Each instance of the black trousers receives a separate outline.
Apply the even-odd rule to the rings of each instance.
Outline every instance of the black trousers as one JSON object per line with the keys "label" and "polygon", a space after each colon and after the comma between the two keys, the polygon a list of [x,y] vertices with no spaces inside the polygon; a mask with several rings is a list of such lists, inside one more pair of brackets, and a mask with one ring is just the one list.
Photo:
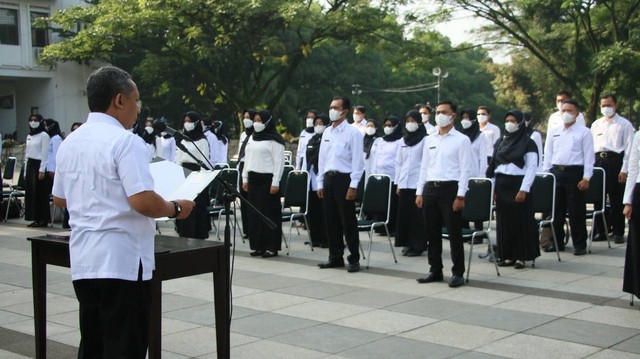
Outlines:
{"label": "black trousers", "polygon": [[[426,238],[424,218],[422,214],[422,209],[418,208],[415,203],[416,199],[416,189],[400,189],[400,193],[398,197],[398,205],[395,242],[395,247],[410,247],[410,251],[424,252],[427,243]],[[394,212],[390,214],[394,217]]]}
{"label": "black trousers", "polygon": [[351,180],[349,174],[338,174],[334,175],[324,174],[324,191],[323,201],[325,218],[327,225],[327,230],[329,249],[329,261],[343,261],[344,247],[345,240],[350,253],[347,258],[349,263],[358,263],[360,258],[359,249],[359,236],[357,226],[357,219],[355,213],[355,200],[350,201],[346,200],[346,195]]}
{"label": "black trousers", "polygon": [[151,281],[142,281],[139,277],[139,281],[130,281],[114,279],[88,279],[72,281],[80,307],[80,324],[81,340],[78,355],[79,359],[145,358],[148,346],[148,339],[151,297]]}
{"label": "black trousers", "polygon": [[446,227],[449,234],[449,240],[453,265],[452,270],[452,275],[462,276],[465,270],[464,255],[464,249],[462,237],[462,211],[453,212],[453,203],[457,194],[458,186],[457,182],[452,182],[435,187],[428,182],[425,186],[423,192],[423,214],[426,226],[428,260],[430,267],[430,272],[435,273],[442,273],[443,268],[442,259],[442,228]]}
{"label": "black trousers", "polygon": [[565,238],[564,223],[565,215],[568,211],[570,228],[574,249],[586,249],[586,240],[587,236],[586,225],[586,213],[585,191],[580,191],[576,185],[583,179],[583,169],[579,168],[560,170],[555,167],[550,171],[556,176],[556,195],[554,219],[554,228],[558,241],[559,248],[564,248],[564,236]]}
{"label": "black trousers", "polygon": [[323,200],[317,197],[317,191],[310,191],[308,195],[308,214],[307,212],[308,229],[309,233],[313,246],[320,246],[328,244],[327,235],[327,225],[325,219],[323,208]]}
{"label": "black trousers", "polygon": [[[247,206],[245,205],[243,201],[240,201],[240,210],[241,214],[242,230],[243,234],[248,235],[249,229],[248,219],[249,215]],[[240,185],[239,190],[240,195],[246,199],[248,198],[248,193],[242,189],[242,185]],[[238,165],[238,172],[241,177],[243,170],[244,166],[244,162],[240,162]]]}
{"label": "black trousers", "polygon": [[41,161],[39,160],[28,158],[27,160],[25,176],[25,220],[30,220],[42,223],[48,223],[50,220],[50,179],[46,176],[43,180],[38,179],[40,165]]}
{"label": "black trousers", "polygon": [[633,294],[637,297],[640,297],[640,184],[636,183],[633,191],[632,204],[633,208],[631,218],[629,221],[629,230],[628,241],[626,249],[623,283],[623,291],[629,293]]}
{"label": "black trousers", "polygon": [[[625,224],[624,217],[622,213],[623,209],[623,197],[625,184],[618,181],[618,176],[621,170],[623,158],[624,154],[615,154],[607,151],[607,158],[602,158],[596,153],[595,167],[602,167],[605,171],[605,190],[611,206],[611,210],[607,212],[607,222],[612,224],[614,235],[620,236],[624,236]],[[594,234],[604,234],[605,229],[601,220],[597,220],[594,225],[595,229]],[[595,204],[596,208],[602,208],[602,201],[598,200]]]}

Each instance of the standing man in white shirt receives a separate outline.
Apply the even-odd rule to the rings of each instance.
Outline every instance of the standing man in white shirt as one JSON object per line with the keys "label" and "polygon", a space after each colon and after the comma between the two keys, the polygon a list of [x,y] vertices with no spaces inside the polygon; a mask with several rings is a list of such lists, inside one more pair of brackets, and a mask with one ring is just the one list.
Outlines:
{"label": "standing man in white shirt", "polygon": [[149,161],[145,144],[138,136],[128,131],[135,123],[138,110],[139,93],[129,74],[116,67],[106,66],[98,69],[88,78],[87,95],[90,112],[87,122],[63,141],[58,152],[53,192],[55,205],[69,208],[71,232],[69,247],[73,285],[80,305],[80,334],[79,358],[145,358],[148,344],[148,333],[151,298],[151,280],[154,267],[154,247],[155,217],[187,218],[195,203],[188,200],[166,201],[153,190],[154,184],[149,171]]}
{"label": "standing man in white shirt", "polygon": [[[554,112],[549,118],[547,128],[547,137],[551,131],[556,128],[561,127],[564,125],[561,112],[562,104],[566,101],[572,99],[571,95],[568,91],[562,90],[556,94],[556,104],[558,111]],[[585,120],[582,114],[583,113],[579,113],[575,122],[579,125],[586,126]]]}
{"label": "standing man in white shirt", "polygon": [[320,268],[344,267],[344,241],[350,253],[347,257],[348,263],[348,272],[356,272],[360,271],[359,258],[359,236],[355,211],[355,202],[358,184],[364,172],[363,145],[363,135],[353,126],[348,124],[346,120],[350,107],[349,98],[337,96],[331,102],[329,115],[332,125],[324,130],[319,154],[317,183],[318,187],[318,197],[323,199],[329,246],[329,261],[318,264]]}
{"label": "standing man in white shirt", "polygon": [[495,144],[501,136],[501,132],[499,127],[489,122],[491,118],[491,111],[488,107],[484,106],[479,106],[477,110],[477,118],[480,128],[480,130],[485,137],[486,141],[485,142],[486,147],[485,151],[488,155],[487,159],[487,163],[490,163],[492,155],[494,151],[494,146]]}
{"label": "standing man in white shirt", "polygon": [[[624,234],[625,226],[622,203],[625,184],[628,171],[628,161],[634,134],[634,129],[631,123],[617,113],[618,104],[615,94],[607,94],[601,97],[600,106],[603,117],[598,119],[592,124],[591,128],[595,149],[595,166],[603,168],[606,174],[605,183],[605,188],[612,209],[608,215],[608,223],[612,223],[614,241],[619,244],[624,243]],[[601,221],[595,221],[594,226],[594,241],[601,241],[606,240],[605,229]],[[602,203],[595,202],[596,208],[602,208]]]}
{"label": "standing man in white shirt", "polygon": [[296,154],[295,169],[299,170],[303,169],[304,158],[306,154],[307,144],[310,138],[315,135],[314,127],[314,123],[317,115],[317,111],[313,110],[309,110],[306,115],[305,124],[305,128],[301,132],[299,136],[297,149]]}
{"label": "standing man in white shirt", "polygon": [[462,211],[465,205],[464,198],[467,190],[470,170],[470,159],[471,143],[469,138],[456,130],[453,126],[457,109],[451,101],[445,101],[438,104],[436,110],[436,124],[439,128],[438,133],[427,137],[423,153],[419,178],[416,193],[416,205],[423,210],[426,225],[428,261],[430,266],[429,272],[425,277],[417,279],[418,283],[439,282],[443,280],[442,247],[442,228],[447,227],[453,264],[451,279],[449,283],[449,287],[458,287],[464,285],[463,274],[465,270],[463,241],[462,236]]}
{"label": "standing man in white shirt", "polygon": [[[580,109],[578,103],[573,100],[566,100],[561,108],[563,127],[558,127],[549,132],[545,146],[545,154],[543,172],[552,172],[556,177],[556,194],[554,220],[553,226],[558,240],[558,251],[564,251],[564,240],[565,234],[564,229],[565,215],[568,209],[570,226],[574,249],[574,255],[586,255],[586,241],[587,237],[586,224],[586,210],[585,193],[589,186],[589,181],[593,172],[594,162],[593,139],[588,128],[576,122]],[[552,246],[544,249],[545,253],[557,250]]]}
{"label": "standing man in white shirt", "polygon": [[354,107],[353,114],[353,118],[354,122],[351,125],[359,130],[362,135],[364,136],[365,131],[367,122],[366,115],[366,109],[363,105],[359,105]]}

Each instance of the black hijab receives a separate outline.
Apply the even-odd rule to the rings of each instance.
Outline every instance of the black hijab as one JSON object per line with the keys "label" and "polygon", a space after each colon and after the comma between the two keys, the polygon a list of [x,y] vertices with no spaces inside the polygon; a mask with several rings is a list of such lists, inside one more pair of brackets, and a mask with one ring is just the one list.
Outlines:
{"label": "black hijab", "polygon": [[[246,137],[242,143],[240,147],[240,152],[239,150],[238,158],[239,160],[245,157],[245,149],[248,141],[251,136],[254,132],[253,126],[250,127],[245,127],[244,131],[247,136]],[[249,114],[249,118],[253,121],[253,119],[256,113],[257,113],[255,109],[245,109],[243,112],[243,120],[244,118],[244,114],[247,113]]]}
{"label": "black hijab", "polygon": [[465,113],[469,115],[469,120],[471,121],[471,125],[468,129],[461,128],[461,132],[469,137],[472,143],[478,138],[481,132],[479,128],[479,124],[477,120],[476,111],[472,108],[463,110],[460,114],[461,119]]}
{"label": "black hijab", "polygon": [[[365,133],[363,139],[363,147],[365,155],[365,157],[367,160],[370,156],[371,149],[374,142],[376,138],[376,133],[372,134],[371,136]],[[377,129],[377,125],[375,121],[376,120],[370,119],[367,120],[367,124],[372,121]]]}
{"label": "black hijab", "polygon": [[422,121],[421,114],[416,110],[410,110],[405,116],[405,120],[410,117],[416,121],[418,125],[418,129],[416,131],[412,132],[407,131],[405,127],[403,138],[406,145],[410,147],[414,146],[420,142],[427,134],[426,129]]}
{"label": "black hijab", "polygon": [[194,141],[197,141],[201,139],[205,138],[203,131],[202,122],[202,118],[197,112],[193,111],[189,111],[182,117],[188,117],[195,125],[194,129],[191,131],[184,130],[184,134]]}
{"label": "black hijab", "polygon": [[61,137],[62,139],[62,135],[59,123],[56,121],[52,119],[47,119],[45,120],[44,120],[46,128],[46,131],[50,138],[52,138],[57,135]]}
{"label": "black hijab", "polygon": [[[281,135],[277,133],[276,128],[275,121],[271,114],[268,110],[261,110],[256,113],[261,118],[262,122],[266,126],[264,130],[260,132],[254,131],[252,136],[255,141],[259,141],[272,140],[284,145],[285,142]],[[255,128],[255,122],[254,125]]]}
{"label": "black hijab", "polygon": [[29,116],[29,121],[32,117],[36,117],[40,123],[38,127],[34,129],[29,126],[30,130],[29,134],[31,135],[35,135],[42,132],[46,131],[44,119],[43,119],[42,115],[38,114],[33,114]]}
{"label": "black hijab", "polygon": [[[143,129],[142,137],[145,142],[146,143],[150,145],[155,145],[156,132],[155,129],[150,133],[147,132],[146,127],[149,127],[146,125],[146,121],[145,120],[145,125]],[[153,128],[153,125],[150,126]]]}
{"label": "black hijab", "polygon": [[505,114],[505,118],[510,115],[514,116],[517,119],[519,126],[516,131],[511,133],[505,131],[505,135],[498,140],[494,148],[494,153],[487,171],[487,176],[491,178],[494,177],[494,172],[496,167],[501,164],[507,164],[512,163],[522,169],[525,163],[524,160],[526,153],[531,152],[537,153],[537,147],[527,132],[524,122],[524,116],[519,110],[513,109]]}
{"label": "black hijab", "polygon": [[[318,170],[318,164],[319,152],[322,138],[322,134],[316,134],[310,138],[307,144],[306,155],[305,160],[307,164],[307,170],[308,172],[313,164],[316,171]],[[330,124],[330,120],[327,114],[321,114],[320,115],[316,115],[316,119],[321,119],[326,129]]]}
{"label": "black hijab", "polygon": [[[526,130],[529,136],[531,136],[534,131],[534,130],[531,125],[532,116],[531,113],[527,112],[523,112],[523,117],[525,121],[526,126]],[[528,121],[528,125],[527,123]]]}
{"label": "black hijab", "polygon": [[386,134],[383,136],[383,140],[388,142],[392,142],[401,139],[403,136],[403,129],[401,125],[400,127],[400,120],[397,116],[391,115],[384,120],[383,125],[388,121],[392,123],[394,130],[391,134],[387,135]]}
{"label": "black hijab", "polygon": [[213,121],[213,124],[210,130],[217,138],[217,139],[225,144],[227,144],[228,140],[228,136],[227,135],[226,130],[222,121],[216,121]]}

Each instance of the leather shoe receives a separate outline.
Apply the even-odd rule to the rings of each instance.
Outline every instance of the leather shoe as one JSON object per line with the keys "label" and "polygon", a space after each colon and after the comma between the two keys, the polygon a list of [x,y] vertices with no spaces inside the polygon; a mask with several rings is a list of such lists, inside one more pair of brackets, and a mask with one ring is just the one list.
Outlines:
{"label": "leather shoe", "polygon": [[260,256],[265,252],[263,251],[256,250],[251,252],[250,251],[250,256],[255,257]]}
{"label": "leather shoe", "polygon": [[409,251],[404,254],[404,255],[408,257],[417,257],[422,255],[423,253],[423,251]]}
{"label": "leather shoe", "polygon": [[439,282],[443,281],[443,274],[441,273],[436,273],[430,272],[424,277],[416,279],[418,283],[424,284],[423,283]]}
{"label": "leather shoe", "polygon": [[[554,246],[551,246],[544,248],[543,251],[548,253],[551,252],[556,252],[556,248]],[[564,252],[565,249],[563,248],[558,248],[559,253],[560,252]]]}
{"label": "leather shoe", "polygon": [[614,243],[619,244],[623,244],[625,243],[625,239],[624,236],[615,235],[614,238]]}
{"label": "leather shoe", "polygon": [[606,241],[607,239],[605,235],[603,234],[597,234],[593,237],[592,241],[595,242]]}
{"label": "leather shoe", "polygon": [[575,249],[574,251],[574,255],[577,256],[585,255],[587,252],[586,253],[586,249],[583,248],[581,249]]}
{"label": "leather shoe", "polygon": [[351,273],[358,272],[360,271],[360,265],[357,261],[356,263],[349,263],[347,267],[347,271]]}
{"label": "leather shoe", "polygon": [[454,275],[453,275],[450,280],[449,283],[449,287],[451,287],[453,288],[462,286],[464,284],[464,280],[462,276]]}
{"label": "leather shoe", "polygon": [[320,263],[319,262],[318,267],[322,269],[344,267],[345,265],[343,261],[331,260],[326,262]]}

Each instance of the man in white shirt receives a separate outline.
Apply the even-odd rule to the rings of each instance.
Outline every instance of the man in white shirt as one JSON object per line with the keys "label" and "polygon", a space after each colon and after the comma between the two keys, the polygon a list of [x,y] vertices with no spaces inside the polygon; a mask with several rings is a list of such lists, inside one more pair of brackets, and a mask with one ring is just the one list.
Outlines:
{"label": "man in white shirt", "polygon": [[[543,172],[552,172],[556,178],[556,194],[554,220],[553,224],[560,251],[564,251],[564,228],[565,216],[568,207],[569,219],[574,249],[574,255],[586,255],[586,241],[587,235],[585,214],[586,210],[585,193],[589,186],[589,181],[593,172],[594,162],[593,139],[587,127],[577,124],[576,120],[580,110],[578,103],[572,100],[566,100],[561,108],[563,127],[558,127],[549,132],[545,146]],[[544,249],[545,253],[555,251],[555,247],[551,246]]]}
{"label": "man in white shirt", "polygon": [[[625,228],[622,199],[628,170],[628,161],[634,134],[634,129],[631,123],[617,113],[618,103],[614,94],[607,94],[601,97],[600,106],[603,117],[598,119],[592,124],[591,128],[595,149],[595,166],[605,169],[605,188],[611,206],[611,210],[607,217],[607,222],[612,224],[614,241],[619,244],[624,243],[624,232]],[[597,220],[594,224],[594,241],[602,241],[607,239],[602,221]],[[599,201],[595,203],[595,208],[601,208],[603,204]]]}
{"label": "man in white shirt", "polygon": [[317,184],[318,188],[318,197],[322,199],[326,218],[329,249],[329,258],[327,262],[317,264],[321,268],[344,267],[344,244],[345,240],[350,253],[347,257],[348,263],[348,272],[356,272],[360,270],[359,259],[359,236],[355,211],[355,202],[358,184],[364,172],[363,145],[363,136],[356,128],[348,124],[346,120],[350,107],[349,98],[337,96],[331,101],[329,115],[332,125],[324,130],[319,152]]}
{"label": "man in white shirt", "polygon": [[487,163],[490,163],[493,152],[495,144],[501,136],[501,132],[499,127],[489,122],[491,117],[491,111],[488,107],[484,106],[479,106],[477,110],[477,118],[480,128],[480,130],[485,137],[486,140],[485,143],[487,147],[485,151],[488,155],[487,159]]}
{"label": "man in white shirt", "polygon": [[306,115],[305,124],[305,128],[301,132],[299,137],[297,150],[296,155],[295,170],[301,170],[306,152],[308,140],[315,135],[314,128],[314,123],[317,115],[318,115],[317,111],[313,110],[309,110]]}
{"label": "man in white shirt", "polygon": [[438,127],[434,126],[429,122],[432,110],[430,106],[427,104],[423,105],[418,105],[416,106],[419,111],[421,115],[422,121],[426,129],[428,135],[432,135],[434,133],[438,131]]}
{"label": "man in white shirt", "polygon": [[[558,127],[563,127],[564,124],[562,118],[561,109],[564,102],[571,99],[571,95],[568,91],[562,90],[556,94],[556,104],[558,111],[554,112],[548,119],[547,132],[547,136],[554,129]],[[586,126],[585,120],[582,114],[583,113],[579,113],[575,122],[579,125]]]}
{"label": "man in white shirt", "polygon": [[153,191],[154,185],[149,170],[149,160],[144,142],[137,136],[126,130],[133,127],[138,111],[139,93],[129,74],[117,67],[105,66],[95,71],[87,80],[87,95],[90,111],[87,122],[68,136],[59,148],[53,189],[54,203],[69,210],[72,233],[69,244],[72,280],[80,306],[80,327],[81,339],[78,358],[145,358],[148,344],[149,315],[151,300],[151,280],[154,267],[154,247],[155,217],[187,218],[195,203],[188,200],[166,201]]}
{"label": "man in white shirt", "polygon": [[416,205],[423,210],[426,226],[428,249],[428,260],[430,267],[429,273],[425,277],[416,279],[420,283],[439,282],[443,280],[442,247],[442,228],[447,227],[453,264],[451,279],[449,283],[449,287],[458,287],[464,284],[463,275],[465,270],[463,241],[462,236],[462,211],[465,205],[464,197],[468,188],[468,182],[470,175],[470,159],[471,143],[469,138],[453,128],[457,107],[449,101],[445,101],[438,104],[436,111],[436,124],[439,129],[438,133],[427,137],[424,147],[419,178],[416,191]]}
{"label": "man in white shirt", "polygon": [[354,107],[353,114],[353,118],[354,122],[351,125],[359,130],[362,135],[364,136],[365,131],[367,122],[366,117],[366,108],[363,106],[359,105]]}

